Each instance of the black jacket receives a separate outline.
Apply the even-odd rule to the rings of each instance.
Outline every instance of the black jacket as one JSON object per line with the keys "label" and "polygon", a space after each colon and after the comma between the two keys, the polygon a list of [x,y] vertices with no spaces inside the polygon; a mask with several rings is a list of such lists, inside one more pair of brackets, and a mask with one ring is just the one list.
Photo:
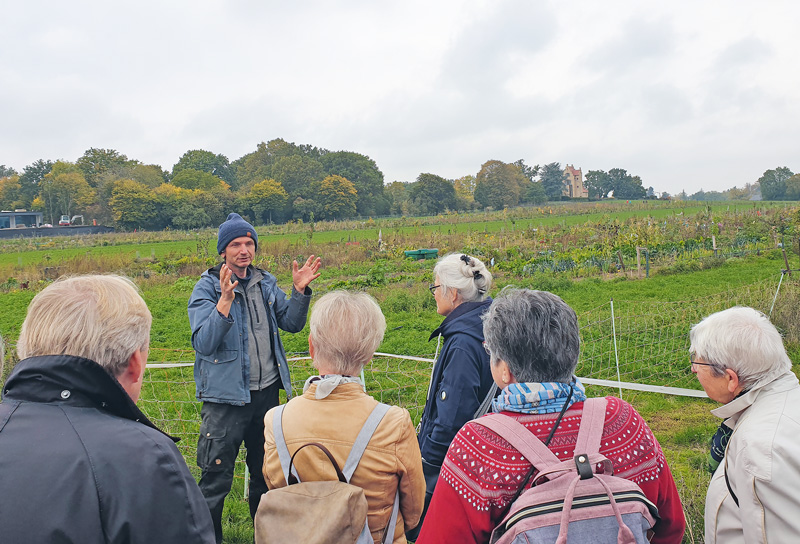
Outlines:
{"label": "black jacket", "polygon": [[71,356],[30,357],[17,364],[6,382],[0,412],[0,537],[4,544],[57,543],[93,544],[98,543],[215,543],[214,533],[208,508],[185,462],[171,438],[156,428],[136,406],[119,383],[93,361]]}
{"label": "black jacket", "polygon": [[420,424],[419,440],[425,474],[430,493],[449,446],[458,430],[474,416],[493,384],[488,355],[482,345],[484,339],[481,318],[493,300],[488,296],[485,301],[462,303],[454,309],[431,335],[430,340],[442,334],[444,342],[434,367],[429,394]]}

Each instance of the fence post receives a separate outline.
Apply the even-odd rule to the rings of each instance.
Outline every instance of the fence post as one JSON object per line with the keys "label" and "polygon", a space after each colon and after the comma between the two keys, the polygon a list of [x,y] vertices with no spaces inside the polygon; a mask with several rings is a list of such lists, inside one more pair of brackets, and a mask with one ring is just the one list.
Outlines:
{"label": "fence post", "polygon": [[782,281],[783,280],[786,273],[786,271],[782,271],[780,281],[775,293],[769,313],[768,317],[771,318],[772,313],[779,293],[781,287]]}
{"label": "fence post", "polygon": [[612,323],[612,333],[614,348],[618,381],[619,393],[621,399],[622,397],[621,378],[619,364],[619,359],[617,341],[616,337],[615,316],[614,309],[613,298],[611,298],[610,303]]}

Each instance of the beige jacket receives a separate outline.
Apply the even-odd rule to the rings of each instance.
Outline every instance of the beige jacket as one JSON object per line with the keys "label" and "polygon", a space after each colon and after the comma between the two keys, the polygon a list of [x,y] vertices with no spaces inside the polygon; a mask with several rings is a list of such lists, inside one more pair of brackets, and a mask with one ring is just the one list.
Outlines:
{"label": "beige jacket", "polygon": [[[364,490],[368,504],[368,522],[374,541],[379,543],[388,524],[398,486],[400,494],[400,506],[393,544],[406,543],[405,532],[418,524],[424,503],[425,485],[418,442],[408,410],[395,406],[389,410],[376,430],[350,482]],[[284,410],[282,424],[288,450],[292,454],[301,446],[310,442],[319,442],[329,449],[339,465],[343,466],[358,433],[377,402],[365,393],[359,383],[341,384],[324,399],[315,399],[316,385],[312,384],[304,394],[289,401]],[[335,471],[323,453],[316,448],[306,448],[297,455],[295,466],[302,481],[336,480]],[[263,470],[268,489],[286,486],[273,435],[273,409],[265,415],[265,456]]]}
{"label": "beige jacket", "polygon": [[[726,419],[726,424],[733,429],[723,462],[712,477],[707,494],[705,509],[705,540],[706,544],[768,543],[797,542],[800,537],[800,388],[797,377],[790,371],[773,381],[756,387],[725,405],[712,411],[716,416]],[[739,501],[738,507],[729,493],[725,480],[725,470],[732,489]]]}

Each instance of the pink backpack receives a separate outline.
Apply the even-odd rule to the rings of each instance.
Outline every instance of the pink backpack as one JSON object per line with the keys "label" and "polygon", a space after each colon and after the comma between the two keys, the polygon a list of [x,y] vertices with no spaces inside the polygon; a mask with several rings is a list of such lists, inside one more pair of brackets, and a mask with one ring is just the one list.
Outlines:
{"label": "pink backpack", "polygon": [[[492,533],[490,544],[528,544],[539,543],[646,544],[658,517],[657,507],[648,500],[636,483],[613,475],[613,464],[599,452],[605,417],[606,399],[590,399],[585,402],[573,460],[561,461],[530,431],[511,417],[501,414],[495,414],[473,421],[490,429],[506,440],[526,458],[538,471],[534,486],[524,492],[513,502],[507,515]],[[547,481],[536,484],[546,475]]]}

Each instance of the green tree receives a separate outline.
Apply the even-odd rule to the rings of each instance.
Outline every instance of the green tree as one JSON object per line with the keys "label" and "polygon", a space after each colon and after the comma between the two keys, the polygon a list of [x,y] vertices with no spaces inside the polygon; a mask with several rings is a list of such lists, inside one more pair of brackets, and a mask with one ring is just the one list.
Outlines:
{"label": "green tree", "polygon": [[324,168],[327,175],[339,175],[352,182],[358,193],[358,199],[356,203],[357,213],[362,216],[373,215],[385,215],[388,211],[388,201],[384,194],[384,176],[374,160],[365,155],[348,151],[329,152],[321,156],[319,160]]}
{"label": "green tree", "polygon": [[237,185],[234,170],[230,165],[227,156],[220,154],[215,154],[209,151],[199,149],[186,151],[172,168],[172,175],[174,176],[184,170],[196,170],[205,172],[215,176],[226,182],[229,186],[236,187]]}
{"label": "green tree", "polygon": [[761,189],[762,198],[765,200],[782,200],[786,198],[786,181],[794,175],[792,171],[786,167],[778,167],[778,168],[765,171],[763,175],[757,181]]}
{"label": "green tree", "polygon": [[545,165],[541,170],[540,176],[543,188],[549,200],[561,200],[566,180],[566,175],[559,162],[554,162]]}
{"label": "green tree", "polygon": [[589,170],[585,177],[585,185],[588,191],[590,200],[598,200],[606,198],[613,189],[610,177],[605,171],[599,170]]}
{"label": "green tree", "polygon": [[128,230],[139,229],[153,229],[154,221],[157,217],[156,202],[156,197],[151,188],[141,183],[131,180],[120,180],[114,184],[111,198],[109,203],[112,209],[114,221],[121,227]]}
{"label": "green tree", "polygon": [[279,156],[274,162],[271,169],[272,174],[271,178],[278,182],[291,197],[301,196],[306,198],[312,196],[313,190],[311,186],[325,178],[325,170],[319,160],[301,155]]}
{"label": "green tree", "polygon": [[800,174],[795,174],[786,180],[786,185],[785,198],[788,200],[800,200]]}
{"label": "green tree", "polygon": [[646,191],[643,186],[640,176],[630,176],[625,169],[615,168],[608,171],[608,175],[615,199],[643,199],[646,195]]}
{"label": "green tree", "polygon": [[274,213],[277,216],[286,205],[289,197],[287,193],[278,181],[269,178],[255,184],[246,194],[245,197],[246,206],[253,211],[255,218],[265,224],[265,215],[268,215],[268,222],[272,223]]}
{"label": "green tree", "polygon": [[521,168],[517,165],[504,163],[497,160],[491,160],[484,163],[476,177],[475,194],[475,200],[485,207],[489,206],[499,209],[518,205],[523,194],[530,184],[529,179],[523,175]]}
{"label": "green tree", "polygon": [[76,164],[91,187],[97,187],[98,183],[98,178],[104,174],[120,170],[128,166],[138,164],[138,161],[130,160],[124,155],[112,149],[89,148],[76,162]]}
{"label": "green tree", "polygon": [[[238,159],[232,164],[238,183],[238,188],[242,188],[268,178],[272,178],[283,183],[281,179],[272,172],[272,168],[276,160],[281,157],[300,156],[311,158],[317,160],[328,151],[308,145],[297,145],[281,139],[274,139],[267,143],[261,142],[255,151]],[[284,183],[284,187],[291,196],[292,192]],[[323,175],[317,179],[322,179]]]}
{"label": "green tree", "polygon": [[171,182],[175,186],[187,189],[196,189],[211,190],[217,188],[222,188],[227,189],[230,187],[222,179],[212,174],[200,170],[190,169],[183,169],[173,176]]}
{"label": "green tree", "polygon": [[23,198],[24,207],[29,207],[34,199],[39,193],[39,184],[46,174],[50,172],[54,164],[52,161],[39,159],[30,165],[26,166],[20,176],[21,193]]}
{"label": "green tree", "polygon": [[385,194],[389,202],[389,213],[393,215],[409,215],[408,196],[408,188],[410,184],[406,182],[395,181],[388,184],[385,189]]}
{"label": "green tree", "polygon": [[351,217],[356,214],[356,206],[358,195],[355,185],[350,181],[342,176],[334,175],[330,175],[314,185],[314,192],[320,218],[325,219],[337,219]]}
{"label": "green tree", "polygon": [[525,197],[525,201],[534,204],[541,204],[547,202],[547,195],[544,189],[542,182],[532,182],[529,186]]}
{"label": "green tree", "polygon": [[437,214],[449,210],[454,210],[456,207],[456,198],[454,186],[451,182],[437,175],[426,173],[422,173],[417,178],[416,182],[412,184],[408,187],[408,196],[409,206],[411,213],[426,215]]}
{"label": "green tree", "polygon": [[0,178],[4,178],[13,176],[18,175],[18,173],[15,169],[11,167],[7,167],[4,165],[0,165]]}

